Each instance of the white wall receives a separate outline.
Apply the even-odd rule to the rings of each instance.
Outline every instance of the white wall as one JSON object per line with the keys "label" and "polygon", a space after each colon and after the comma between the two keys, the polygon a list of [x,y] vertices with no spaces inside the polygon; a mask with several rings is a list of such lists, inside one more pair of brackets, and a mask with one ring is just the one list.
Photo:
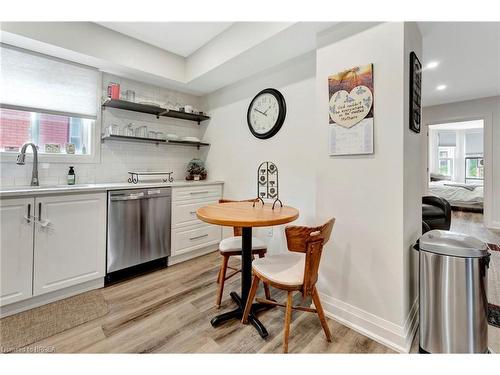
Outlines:
{"label": "white wall", "polygon": [[[414,320],[409,321],[409,311],[415,297],[415,280],[410,271],[410,245],[419,237],[421,222],[420,189],[412,184],[420,185],[418,164],[420,143],[418,136],[410,133],[407,116],[407,55],[409,47],[421,48],[420,36],[413,26],[405,32],[404,23],[386,23],[317,50],[317,113],[315,142],[317,151],[316,213],[318,217],[337,217],[332,239],[326,247],[322,259],[319,284],[326,308],[330,314],[365,333],[399,350],[407,350],[411,335],[408,331]],[[328,76],[351,67],[369,63],[374,64],[374,155],[363,156],[329,157],[328,152]]]}
{"label": "white wall", "polygon": [[[96,163],[41,163],[39,167],[40,185],[67,184],[67,173],[70,165],[74,165],[78,183],[123,182],[127,180],[129,170],[173,171],[174,180],[184,179],[187,163],[193,158],[199,156],[201,152],[194,147],[146,144],[126,142],[107,142],[100,144],[101,150],[100,160]],[[109,108],[102,112],[102,129],[111,124],[117,124],[121,129],[132,121],[136,126],[145,125],[151,130],[177,134],[181,136],[194,136],[201,137],[202,131],[197,123],[193,122],[163,117],[159,119],[152,115],[142,114]],[[122,92],[128,89],[135,90],[137,99],[140,96],[144,100],[164,102],[170,100],[199,108],[200,104],[199,97],[176,92],[111,75],[103,74],[103,95],[109,81],[120,83]],[[14,160],[7,162],[3,160],[0,167],[0,186],[29,185],[31,177],[32,163],[27,162],[25,166],[16,165]]]}
{"label": "white wall", "polygon": [[[484,149],[485,167],[484,208],[484,221],[486,226],[500,229],[500,96],[486,98],[427,107],[423,110],[423,125],[469,120],[484,119]],[[426,179],[427,173],[426,169],[428,156],[427,149],[427,142],[423,142],[421,155],[422,157],[422,164],[423,188],[427,189]]]}
{"label": "white wall", "polygon": [[[279,169],[279,191],[281,200],[287,205],[297,207],[301,213],[297,223],[311,223],[314,217],[315,171],[313,152],[317,145],[311,134],[314,126],[315,96],[315,54],[310,54],[280,67],[217,91],[205,97],[205,105],[212,117],[210,124],[206,128],[204,139],[212,144],[207,155],[207,167],[212,178],[225,180],[224,194],[226,198],[243,199],[257,197],[257,168],[262,161],[274,161]],[[246,118],[248,106],[255,95],[263,89],[269,87],[277,88],[283,94],[287,105],[287,113],[283,127],[273,138],[266,140],[257,139],[249,131]],[[270,243],[270,253],[284,251],[286,247],[283,229],[275,227],[273,237],[269,239],[265,230],[254,230],[257,235]]]}
{"label": "white wall", "polygon": [[421,160],[420,156],[421,144],[425,138],[422,133],[416,133],[408,129],[410,121],[409,117],[410,109],[409,99],[410,87],[410,54],[413,50],[422,61],[422,37],[416,23],[411,22],[404,25],[404,74],[403,78],[404,84],[404,120],[402,124],[404,140],[403,191],[403,264],[404,275],[403,294],[403,312],[402,310],[404,335],[407,341],[406,345],[407,349],[411,345],[412,329],[416,329],[416,324],[418,304],[418,253],[412,248],[417,238],[421,236],[422,225],[421,200],[423,193],[421,182]]}

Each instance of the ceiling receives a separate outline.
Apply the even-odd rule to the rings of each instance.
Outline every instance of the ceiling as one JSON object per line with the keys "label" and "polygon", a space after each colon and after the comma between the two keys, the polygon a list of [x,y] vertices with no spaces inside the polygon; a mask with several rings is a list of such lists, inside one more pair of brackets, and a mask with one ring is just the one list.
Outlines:
{"label": "ceiling", "polygon": [[[424,68],[423,75],[423,91],[422,95],[423,105],[427,106],[473,99],[491,96],[500,95],[500,23],[474,22],[418,22],[423,38],[423,53],[422,64]],[[438,66],[433,69],[427,69],[426,65],[432,61],[439,62]],[[437,90],[438,85],[446,85],[445,89]]]}
{"label": "ceiling", "polygon": [[233,24],[232,22],[96,22],[100,25],[126,35],[181,56],[186,57],[190,55]]}

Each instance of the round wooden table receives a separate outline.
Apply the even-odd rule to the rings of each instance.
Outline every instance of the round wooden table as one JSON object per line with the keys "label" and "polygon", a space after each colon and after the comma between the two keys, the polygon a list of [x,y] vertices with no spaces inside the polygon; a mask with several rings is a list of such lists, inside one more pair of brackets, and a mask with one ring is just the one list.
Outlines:
{"label": "round wooden table", "polygon": [[[238,227],[242,227],[242,259],[241,296],[235,292],[231,292],[230,296],[237,305],[236,309],[226,313],[214,317],[211,321],[212,326],[216,326],[226,321],[233,319],[237,319],[241,320],[248,296],[252,280],[252,258],[251,254],[252,244],[252,227],[265,227],[279,225],[291,222],[298,218],[299,214],[298,210],[292,207],[286,206],[280,207],[276,205],[273,211],[272,205],[268,204],[263,205],[259,202],[255,203],[255,208],[252,202],[228,202],[230,203],[214,204],[199,208],[196,212],[198,218],[208,223],[224,226]],[[257,319],[255,314],[259,311],[269,308],[269,305],[265,305],[256,303],[252,307],[251,313],[249,316],[249,321],[257,330],[263,339],[268,335],[267,331],[260,321]]]}

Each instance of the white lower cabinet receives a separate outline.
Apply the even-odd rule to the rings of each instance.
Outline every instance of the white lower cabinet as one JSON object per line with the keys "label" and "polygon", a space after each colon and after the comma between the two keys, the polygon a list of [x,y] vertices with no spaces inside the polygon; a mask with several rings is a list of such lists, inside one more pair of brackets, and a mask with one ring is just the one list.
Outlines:
{"label": "white lower cabinet", "polygon": [[14,198],[0,201],[0,306],[6,305],[32,297],[33,242],[33,229],[34,221],[28,215],[33,215],[34,205],[34,198]]}
{"label": "white lower cabinet", "polygon": [[210,185],[206,186],[186,187],[173,188],[172,217],[171,256],[168,264],[172,264],[182,261],[187,260],[211,251],[216,250],[221,239],[222,233],[221,227],[205,223],[196,217],[196,210],[201,207],[207,205],[217,203],[222,196],[222,185]]}
{"label": "white lower cabinet", "polygon": [[106,194],[89,194],[41,197],[36,199],[36,215],[39,220],[35,226],[34,267],[33,294],[38,295],[78,284],[104,276],[105,271],[106,205]]}
{"label": "white lower cabinet", "polygon": [[0,306],[8,305],[47,293],[52,292],[104,277],[105,269],[106,239],[106,193],[92,193],[43,196],[41,197],[0,199],[0,257],[1,263]]}
{"label": "white lower cabinet", "polygon": [[191,226],[184,228],[172,230],[172,248],[171,255],[176,256],[190,252],[212,245],[217,245],[221,239],[221,229],[219,226],[211,225],[203,225]]}

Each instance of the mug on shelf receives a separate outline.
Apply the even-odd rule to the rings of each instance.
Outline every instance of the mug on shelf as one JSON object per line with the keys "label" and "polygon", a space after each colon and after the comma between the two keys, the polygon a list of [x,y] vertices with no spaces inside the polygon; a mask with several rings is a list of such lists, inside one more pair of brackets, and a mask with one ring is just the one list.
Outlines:
{"label": "mug on shelf", "polygon": [[135,135],[136,137],[147,138],[148,134],[147,126],[140,126],[135,129]]}
{"label": "mug on shelf", "polygon": [[133,137],[135,134],[134,130],[133,123],[130,123],[124,127],[123,130],[123,134],[124,136]]}

